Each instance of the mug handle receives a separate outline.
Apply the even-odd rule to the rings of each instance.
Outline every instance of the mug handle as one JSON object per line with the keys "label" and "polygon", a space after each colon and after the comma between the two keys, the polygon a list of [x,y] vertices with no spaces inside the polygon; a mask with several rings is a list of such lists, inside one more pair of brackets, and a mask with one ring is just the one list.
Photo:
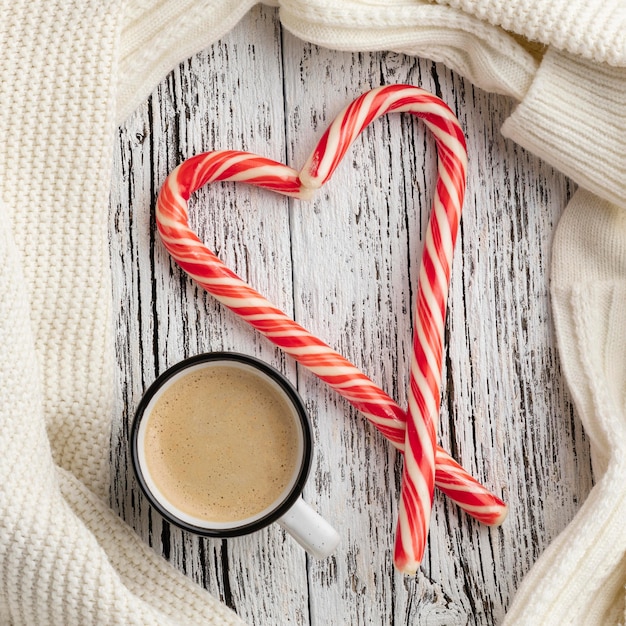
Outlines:
{"label": "mug handle", "polygon": [[310,554],[319,559],[323,559],[331,555],[339,543],[340,538],[336,530],[308,504],[300,496],[294,504],[277,522],[285,530]]}

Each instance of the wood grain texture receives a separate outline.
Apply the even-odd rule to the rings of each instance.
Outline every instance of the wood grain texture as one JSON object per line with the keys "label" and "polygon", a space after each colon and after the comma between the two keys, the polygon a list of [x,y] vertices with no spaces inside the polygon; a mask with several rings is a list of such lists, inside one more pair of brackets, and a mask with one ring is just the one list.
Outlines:
{"label": "wood grain texture", "polygon": [[[281,29],[274,9],[257,7],[223,40],[179,66],[119,130],[111,198],[111,253],[114,281],[120,394],[113,436],[112,505],[157,551],[235,609],[250,624],[429,624],[494,624],[500,622],[522,578],[545,547],[572,518],[591,487],[590,451],[562,380],[552,327],[548,289],[551,240],[554,227],[574,188],[564,176],[500,136],[499,129],[515,103],[483,92],[439,64],[392,53],[337,53],[302,42]],[[467,135],[469,159],[468,191],[453,267],[446,332],[446,348],[440,442],[468,469],[506,499],[512,511],[501,529],[483,528],[437,493],[425,561],[414,580],[393,570],[392,555],[402,462],[395,450],[344,401],[204,293],[171,262],[154,232],[154,203],[163,178],[182,160],[201,151],[223,148],[245,149],[300,167],[328,124],[349,101],[371,87],[394,83],[413,83],[440,95],[457,114]],[[404,405],[411,345],[411,318],[421,247],[436,175],[436,148],[424,125],[407,115],[391,115],[377,121],[357,140],[332,180],[308,203],[241,186],[218,184],[197,192],[191,204],[192,222],[208,246],[243,278],[352,361]],[[164,368],[190,354],[222,348],[257,355],[283,370],[298,388],[310,412],[316,440],[314,466],[304,496],[339,530],[342,542],[336,554],[323,562],[311,559],[275,525],[252,536],[226,541],[199,539],[167,526],[148,506],[138,491],[128,457],[129,423],[143,391]]]}

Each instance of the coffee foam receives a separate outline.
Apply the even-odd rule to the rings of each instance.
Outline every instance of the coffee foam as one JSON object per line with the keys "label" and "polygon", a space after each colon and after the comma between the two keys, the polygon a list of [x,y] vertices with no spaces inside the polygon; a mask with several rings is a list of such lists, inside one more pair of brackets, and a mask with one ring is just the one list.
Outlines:
{"label": "coffee foam", "polygon": [[160,502],[182,520],[199,526],[219,528],[248,523],[265,515],[286,497],[296,481],[302,456],[303,438],[300,422],[293,406],[279,385],[250,366],[234,362],[208,362],[180,372],[167,383],[152,400],[146,409],[139,433],[139,456],[148,487]]}

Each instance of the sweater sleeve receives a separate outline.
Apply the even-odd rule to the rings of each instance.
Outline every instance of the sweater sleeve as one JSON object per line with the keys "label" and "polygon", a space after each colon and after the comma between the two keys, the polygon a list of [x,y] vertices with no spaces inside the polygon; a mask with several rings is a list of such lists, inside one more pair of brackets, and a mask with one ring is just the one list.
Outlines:
{"label": "sweater sleeve", "polygon": [[548,49],[527,94],[503,126],[502,133],[566,174],[582,187],[619,206],[626,209],[626,149],[626,67],[617,67],[591,62],[554,49]]}

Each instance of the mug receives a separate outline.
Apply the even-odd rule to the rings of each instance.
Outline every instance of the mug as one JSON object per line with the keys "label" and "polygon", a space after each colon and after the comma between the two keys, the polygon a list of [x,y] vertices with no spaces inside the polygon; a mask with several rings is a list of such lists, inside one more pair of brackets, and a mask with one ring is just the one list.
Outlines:
{"label": "mug", "polygon": [[179,362],[162,373],[146,391],[137,408],[131,431],[131,449],[132,463],[140,486],[151,505],[170,523],[195,534],[213,537],[233,537],[255,532],[276,521],[313,556],[324,559],[333,552],[339,541],[338,533],[300,497],[312,464],[313,445],[311,425],[303,403],[294,387],[279,371],[259,359],[235,352],[215,352],[194,356]]}

